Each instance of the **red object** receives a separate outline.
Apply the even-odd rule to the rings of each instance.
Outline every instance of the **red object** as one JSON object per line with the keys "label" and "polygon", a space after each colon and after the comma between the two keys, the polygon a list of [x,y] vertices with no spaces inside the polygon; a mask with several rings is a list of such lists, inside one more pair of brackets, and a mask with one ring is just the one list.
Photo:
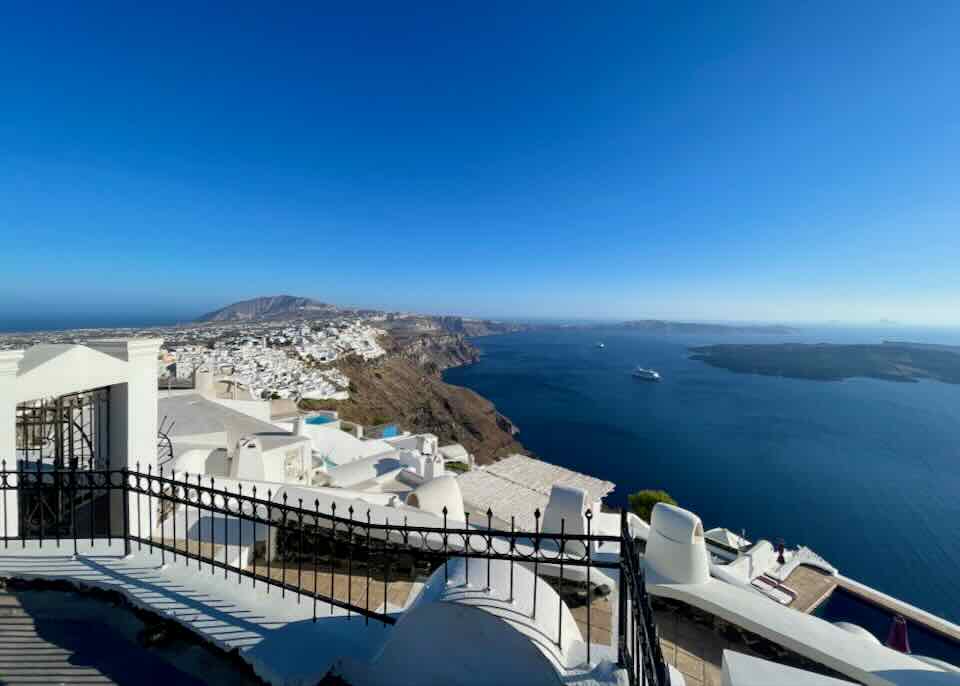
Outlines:
{"label": "red object", "polygon": [[895,615],[891,624],[886,643],[887,646],[903,653],[911,653],[906,620],[900,615]]}

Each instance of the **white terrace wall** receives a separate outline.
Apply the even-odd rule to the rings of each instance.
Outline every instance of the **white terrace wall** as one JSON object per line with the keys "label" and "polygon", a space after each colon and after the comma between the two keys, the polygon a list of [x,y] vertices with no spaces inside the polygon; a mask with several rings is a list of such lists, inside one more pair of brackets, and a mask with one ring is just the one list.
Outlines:
{"label": "white terrace wall", "polygon": [[[89,347],[127,362],[126,378],[110,386],[110,465],[113,470],[125,468],[157,471],[157,406],[158,400],[157,359],[162,339],[130,339],[126,340],[106,340],[90,342]],[[150,530],[156,517],[147,506],[139,507],[133,494],[127,494],[130,531],[140,528]],[[114,492],[111,509],[113,526],[123,527],[123,492]]]}
{"label": "white terrace wall", "polygon": [[[0,460],[5,460],[8,470],[16,470],[16,380],[19,363],[23,356],[23,351],[0,351]],[[15,536],[19,534],[17,527],[18,517],[9,515],[17,512],[17,492],[13,490],[5,490],[2,497],[4,502],[0,504],[8,516],[0,519],[0,528],[4,535]]]}
{"label": "white terrace wall", "polygon": [[[9,470],[16,470],[16,404],[20,402],[108,387],[110,391],[109,406],[109,455],[97,455],[101,458],[109,457],[110,469],[136,468],[157,470],[157,360],[161,339],[96,340],[85,346],[50,346],[20,351],[0,351],[0,459],[5,459]],[[153,524],[149,508],[137,509],[134,498],[129,497],[129,524],[132,531],[138,524],[149,531]],[[6,495],[8,536],[16,536],[17,508],[16,491],[8,491]],[[113,493],[111,526],[115,532],[123,530],[123,492]],[[32,358],[34,364],[24,363],[24,357]]]}

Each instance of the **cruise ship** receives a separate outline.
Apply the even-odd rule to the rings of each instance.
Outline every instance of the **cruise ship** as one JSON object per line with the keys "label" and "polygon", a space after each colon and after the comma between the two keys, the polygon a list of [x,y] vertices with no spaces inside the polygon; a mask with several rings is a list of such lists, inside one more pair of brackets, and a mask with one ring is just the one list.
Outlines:
{"label": "cruise ship", "polygon": [[655,370],[643,368],[638,366],[633,370],[632,374],[634,377],[650,381],[661,381],[661,375]]}

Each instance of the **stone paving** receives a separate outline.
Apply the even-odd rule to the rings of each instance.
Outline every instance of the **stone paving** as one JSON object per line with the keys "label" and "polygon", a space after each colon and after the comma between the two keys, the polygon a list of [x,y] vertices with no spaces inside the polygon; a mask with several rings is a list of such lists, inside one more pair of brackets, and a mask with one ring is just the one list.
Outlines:
{"label": "stone paving", "polygon": [[[591,644],[612,645],[613,640],[612,633],[613,628],[612,621],[613,614],[610,600],[610,596],[602,598],[594,598],[589,607],[589,616],[590,620],[589,633]],[[587,605],[582,605],[571,610],[571,611],[585,641],[588,635]]]}
{"label": "stone paving", "polygon": [[662,651],[667,662],[677,668],[684,676],[687,686],[721,686],[721,676],[722,654],[726,648],[748,655],[756,655],[750,649],[740,643],[732,643],[708,627],[697,623],[675,612],[664,610],[655,610],[654,614],[660,634]]}
{"label": "stone paving", "polygon": [[[386,608],[391,611],[403,609],[412,600],[411,591],[418,589],[422,584],[403,579],[386,582],[382,577],[368,579],[359,567],[351,574],[338,570],[331,573],[320,564],[315,579],[312,560],[305,560],[301,569],[296,562],[289,561],[285,564],[275,559],[268,568],[265,558],[259,556],[256,562],[257,583],[268,577],[304,591],[326,597],[332,596],[338,600],[367,608],[373,611],[383,611],[385,598],[387,602]],[[182,552],[186,551],[193,555],[199,554],[204,558],[223,560],[223,546],[180,539],[173,540],[167,539],[165,544]],[[204,572],[227,579],[239,579],[235,570],[224,571],[193,560],[189,561],[178,556],[181,564],[202,566]],[[297,598],[297,591],[278,588],[268,588],[264,582],[265,593]],[[317,599],[318,612],[327,612],[331,606],[321,599]],[[304,596],[297,600],[313,604],[313,599]],[[165,555],[173,563],[173,552],[168,550]]]}
{"label": "stone paving", "polygon": [[783,584],[796,593],[796,599],[788,606],[799,611],[809,613],[814,611],[833,591],[837,584],[836,577],[823,571],[807,565],[800,565],[789,575]]}

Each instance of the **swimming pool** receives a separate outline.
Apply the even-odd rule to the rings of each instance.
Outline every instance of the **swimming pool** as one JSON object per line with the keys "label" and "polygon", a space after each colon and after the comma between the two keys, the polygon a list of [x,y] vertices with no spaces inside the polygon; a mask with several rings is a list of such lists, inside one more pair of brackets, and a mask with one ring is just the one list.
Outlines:
{"label": "swimming pool", "polygon": [[[890,612],[864,601],[841,588],[837,588],[825,602],[815,611],[814,615],[831,622],[844,621],[856,624],[866,629],[883,643],[886,639],[893,618]],[[908,620],[908,635],[912,653],[941,659],[955,665],[960,665],[960,646],[949,639]]]}
{"label": "swimming pool", "polygon": [[332,417],[324,415],[315,415],[306,419],[305,422],[306,424],[315,425],[321,425],[329,423],[337,420]]}

